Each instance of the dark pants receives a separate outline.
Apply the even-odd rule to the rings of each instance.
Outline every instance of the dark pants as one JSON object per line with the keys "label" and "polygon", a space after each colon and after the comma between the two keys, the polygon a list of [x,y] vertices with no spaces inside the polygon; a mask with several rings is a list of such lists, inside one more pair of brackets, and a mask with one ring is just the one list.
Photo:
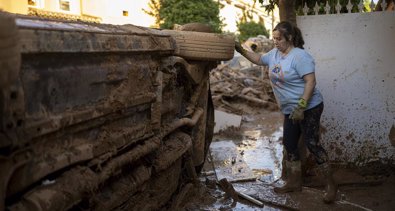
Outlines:
{"label": "dark pants", "polygon": [[289,120],[289,115],[285,115],[284,121],[283,140],[283,144],[287,152],[287,161],[296,161],[300,160],[298,148],[298,140],[303,132],[305,143],[311,154],[313,154],[315,159],[318,164],[324,163],[328,161],[328,157],[326,152],[320,144],[319,141],[320,136],[319,134],[320,122],[320,118],[324,107],[323,102],[315,107],[305,111],[303,120],[294,124],[290,118]]}

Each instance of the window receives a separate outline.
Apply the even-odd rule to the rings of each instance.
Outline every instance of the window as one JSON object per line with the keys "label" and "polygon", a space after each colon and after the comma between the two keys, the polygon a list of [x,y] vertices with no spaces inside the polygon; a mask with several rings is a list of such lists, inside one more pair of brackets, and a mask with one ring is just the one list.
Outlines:
{"label": "window", "polygon": [[38,6],[38,4],[37,0],[28,0],[28,5],[31,6],[36,6],[34,7]]}
{"label": "window", "polygon": [[127,16],[126,17],[128,16],[128,11],[123,11],[123,16]]}
{"label": "window", "polygon": [[59,0],[59,6],[60,10],[66,11],[70,11],[70,0]]}
{"label": "window", "polygon": [[29,7],[33,7],[42,8],[43,6],[43,1],[45,0],[27,0],[28,4]]}

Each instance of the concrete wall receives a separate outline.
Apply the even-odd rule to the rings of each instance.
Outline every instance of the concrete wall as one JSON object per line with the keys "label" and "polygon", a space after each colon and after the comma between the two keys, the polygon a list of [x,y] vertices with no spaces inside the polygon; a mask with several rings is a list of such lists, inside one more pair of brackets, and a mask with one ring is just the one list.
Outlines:
{"label": "concrete wall", "polygon": [[395,11],[387,12],[361,13],[331,15],[301,16],[297,18],[297,22],[302,31],[306,43],[305,47],[314,57],[316,61],[316,67],[317,85],[324,95],[325,107],[322,122],[323,127],[322,142],[329,153],[331,160],[362,163],[377,160],[395,162],[395,147],[390,143],[395,133],[395,17]]}

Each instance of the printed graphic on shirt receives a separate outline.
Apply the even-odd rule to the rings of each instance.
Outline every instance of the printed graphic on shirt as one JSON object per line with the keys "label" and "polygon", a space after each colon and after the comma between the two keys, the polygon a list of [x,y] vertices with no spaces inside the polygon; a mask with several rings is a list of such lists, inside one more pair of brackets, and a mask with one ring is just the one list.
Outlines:
{"label": "printed graphic on shirt", "polygon": [[272,84],[273,84],[278,87],[283,87],[284,81],[284,73],[282,69],[280,64],[276,64],[270,72],[270,77]]}

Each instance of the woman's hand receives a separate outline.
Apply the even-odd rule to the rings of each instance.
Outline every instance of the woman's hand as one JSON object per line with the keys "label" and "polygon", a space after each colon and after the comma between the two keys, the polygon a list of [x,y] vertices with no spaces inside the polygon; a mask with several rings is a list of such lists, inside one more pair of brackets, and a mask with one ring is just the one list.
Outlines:
{"label": "woman's hand", "polygon": [[289,117],[291,119],[292,119],[294,124],[299,121],[302,121],[304,118],[304,111],[307,107],[307,101],[305,99],[301,98],[300,99],[298,103],[298,106],[292,111]]}
{"label": "woman's hand", "polygon": [[240,53],[240,54],[244,56],[246,53],[246,51],[238,41],[235,41],[235,50]]}
{"label": "woman's hand", "polygon": [[303,120],[304,118],[304,109],[299,106],[297,106],[291,113],[289,117],[289,119],[291,119],[292,120],[294,124],[298,122]]}
{"label": "woman's hand", "polygon": [[248,51],[242,47],[242,45],[237,41],[235,41],[235,50],[241,54],[243,56],[253,63],[259,65],[263,65],[263,64],[260,58],[261,58],[261,55],[257,53]]}

